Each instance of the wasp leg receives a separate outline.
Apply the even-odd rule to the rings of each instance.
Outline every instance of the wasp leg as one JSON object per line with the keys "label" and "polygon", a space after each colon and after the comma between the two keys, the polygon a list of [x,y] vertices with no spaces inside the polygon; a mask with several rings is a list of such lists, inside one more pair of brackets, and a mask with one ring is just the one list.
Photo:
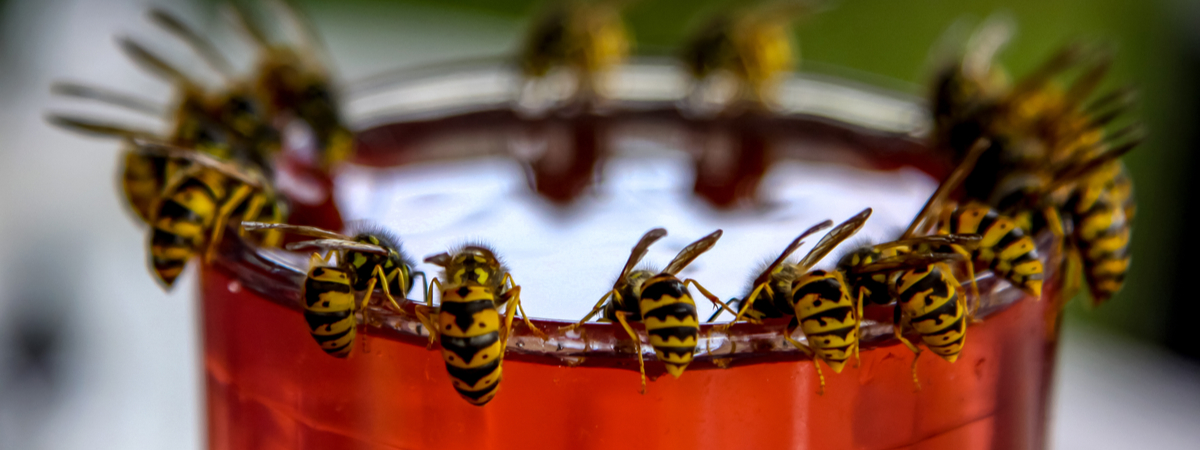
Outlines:
{"label": "wasp leg", "polygon": [[625,317],[626,313],[623,311],[616,311],[616,317],[622,326],[632,339],[635,352],[638,358],[641,383],[639,393],[644,395],[646,393],[647,383],[646,375],[644,365],[644,359],[641,348],[641,342],[640,338],[631,327]]}
{"label": "wasp leg", "polygon": [[[368,316],[368,308],[370,300],[376,284],[376,278],[372,277],[369,282],[365,290],[363,298],[359,308],[363,316],[363,325],[369,324],[370,320]],[[368,339],[365,334],[366,333],[358,333],[358,337],[361,341],[361,347],[364,354],[370,353],[369,350]],[[384,284],[386,290],[386,281]]]}
{"label": "wasp leg", "polygon": [[705,297],[709,300],[716,306],[721,309],[730,312],[732,315],[734,312],[728,308],[726,304],[720,301],[719,298],[706,289],[694,279],[689,278],[684,281],[685,290],[689,283],[695,286],[701,293]]}
{"label": "wasp leg", "polygon": [[785,340],[790,343],[795,347],[811,357],[815,370],[818,376],[819,386],[818,394],[823,395],[825,391],[825,380],[821,369],[818,363],[820,356],[808,346],[795,340],[791,337],[795,330],[799,327],[799,322],[794,317],[787,327],[784,336]]}
{"label": "wasp leg", "polygon": [[969,311],[968,319],[974,323],[974,315],[978,308],[981,302],[980,292],[977,285],[976,278],[976,273],[974,267],[974,261],[971,253],[966,250],[962,247],[958,245],[950,245],[951,249],[957,254],[963,256],[965,260],[973,296],[975,300],[975,307]]}
{"label": "wasp leg", "polygon": [[[422,294],[428,292],[428,287],[429,281],[427,275],[423,272],[417,271],[419,272],[413,272],[412,275],[414,280],[419,275],[423,281]],[[405,300],[413,301],[407,298],[407,293],[405,293]]]}
{"label": "wasp leg", "polygon": [[[728,330],[735,323],[743,318],[745,314],[749,311],[755,301],[764,289],[767,291],[768,295],[773,296],[773,292],[766,282],[756,287],[743,303],[740,309],[732,321],[720,327],[724,330]],[[747,318],[748,322],[755,323],[759,320],[752,318]]]}
{"label": "wasp leg", "polygon": [[429,350],[437,340],[438,330],[436,322],[436,317],[431,316],[439,313],[432,303],[432,294],[434,286],[441,292],[442,286],[439,280],[434,277],[426,292],[426,311],[416,310],[416,314],[423,325],[429,330],[430,334],[427,346]]}
{"label": "wasp leg", "polygon": [[207,246],[204,257],[204,261],[206,264],[211,262],[221,239],[227,222],[234,209],[252,193],[250,186],[244,184],[239,186],[237,190],[229,196],[219,209],[215,217],[212,233]]}
{"label": "wasp leg", "polygon": [[[245,221],[260,221],[260,216],[265,205],[266,199],[261,195],[251,195],[249,198],[249,202],[242,220]],[[240,226],[236,228],[238,235],[244,237],[247,232],[244,228]]]}
{"label": "wasp leg", "polygon": [[[380,265],[376,265],[370,286],[372,286],[377,279],[381,281],[382,288],[391,305],[397,313],[403,314],[403,310],[393,297],[388,286],[388,281]],[[364,300],[364,307],[367,299],[368,301],[371,297],[374,289],[369,289]],[[399,272],[399,268],[395,271]]]}
{"label": "wasp leg", "polygon": [[894,320],[893,329],[894,336],[899,340],[915,354],[911,369],[912,374],[912,378],[917,389],[920,391],[921,387],[917,373],[917,362],[922,352],[922,350],[902,336],[902,325],[899,317],[899,308],[897,305],[897,318]]}
{"label": "wasp leg", "polygon": [[506,274],[506,281],[512,287],[502,295],[502,299],[506,302],[511,299],[520,313],[523,321],[533,334],[546,341],[549,337],[539,328],[533,324],[523,309],[520,300],[520,295],[521,287],[516,285],[513,281],[511,274]]}
{"label": "wasp leg", "polygon": [[519,302],[519,298],[516,298],[511,300],[511,301],[506,308],[505,315],[504,329],[502,331],[500,338],[502,349],[502,355],[507,352],[507,344],[512,332],[512,324],[517,308],[515,308],[513,303]]}
{"label": "wasp leg", "polygon": [[610,296],[614,298],[614,300],[620,297],[619,293],[615,289],[607,293],[598,301],[590,312],[583,318],[574,324],[558,328],[561,331],[569,331],[580,327],[602,310]]}
{"label": "wasp leg", "polygon": [[728,305],[738,299],[735,297],[724,303],[724,307],[716,310],[710,317],[710,318],[705,321],[705,323],[711,323],[715,321],[719,317],[722,312],[727,311],[733,311]]}

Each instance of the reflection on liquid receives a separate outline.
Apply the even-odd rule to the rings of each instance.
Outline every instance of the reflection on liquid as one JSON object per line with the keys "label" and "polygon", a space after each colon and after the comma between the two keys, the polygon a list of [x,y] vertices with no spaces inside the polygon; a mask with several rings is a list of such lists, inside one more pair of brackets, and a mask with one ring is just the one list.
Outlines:
{"label": "reflection on liquid", "polygon": [[[842,220],[869,206],[876,211],[861,235],[879,241],[902,230],[936,185],[930,177],[912,168],[889,171],[875,171],[834,164],[790,161],[775,165],[763,178],[761,204],[730,210],[719,210],[692,195],[693,174],[690,155],[648,141],[628,140],[600,170],[600,182],[566,208],[547,201],[529,190],[522,166],[510,159],[501,157],[451,162],[435,162],[385,169],[353,167],[338,176],[336,196],[348,221],[363,220],[388,227],[403,239],[407,250],[417,257],[439,252],[468,240],[483,240],[498,249],[523,289],[521,296],[532,316],[568,320],[581,316],[611,285],[628,255],[628,247],[648,229],[664,226],[670,234],[645,259],[652,264],[664,264],[687,243],[718,228],[726,230],[721,242],[681,275],[701,280],[722,298],[739,295],[758,264],[804,229],[824,219]],[[711,305],[700,305],[702,317],[711,312]]]}

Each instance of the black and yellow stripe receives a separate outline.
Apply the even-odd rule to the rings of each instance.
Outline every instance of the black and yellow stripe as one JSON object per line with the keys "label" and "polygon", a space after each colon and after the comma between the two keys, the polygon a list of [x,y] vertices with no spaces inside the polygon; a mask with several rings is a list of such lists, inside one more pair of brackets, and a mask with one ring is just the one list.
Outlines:
{"label": "black and yellow stripe", "polygon": [[332,356],[342,358],[348,357],[353,348],[357,325],[354,313],[356,299],[350,284],[351,273],[337,267],[313,266],[304,282],[302,297],[305,301],[304,316],[312,336],[323,351]]}
{"label": "black and yellow stripe", "polygon": [[795,316],[816,358],[823,360],[835,373],[840,373],[848,359],[855,354],[859,344],[859,322],[854,299],[851,296],[847,284],[841,271],[815,270],[800,276],[793,282],[792,301]]}
{"label": "black and yellow stripe", "polygon": [[1065,211],[1072,222],[1072,245],[1082,261],[1084,274],[1094,305],[1108,300],[1122,288],[1131,259],[1129,251],[1132,224],[1127,214],[1133,214],[1132,186],[1118,161],[1090,178],[1076,188],[1066,206]]}
{"label": "black and yellow stripe", "polygon": [[436,323],[442,346],[442,355],[454,388],[462,398],[475,405],[485,405],[496,395],[502,376],[502,363],[504,347],[500,334],[501,316],[496,307],[496,295],[491,287],[479,285],[464,285],[443,290]]}
{"label": "black and yellow stripe", "polygon": [[883,272],[860,274],[853,274],[855,268],[866,266],[909,250],[906,246],[865,246],[848,253],[839,260],[838,269],[843,272],[851,295],[855,298],[862,290],[864,302],[879,305],[891,304],[894,300],[889,290],[889,273]]}
{"label": "black and yellow stripe", "polygon": [[653,276],[643,284],[640,298],[638,303],[642,321],[645,325],[650,342],[659,360],[663,362],[668,373],[677,378],[681,375],[693,359],[699,332],[699,322],[695,304],[682,281],[670,274],[663,273]]}
{"label": "black and yellow stripe", "polygon": [[966,321],[966,303],[959,293],[960,283],[953,275],[949,266],[944,263],[939,263],[928,266],[906,270],[895,276],[893,280],[895,290],[897,294],[897,303],[895,323],[898,328],[906,324],[919,334],[926,345],[932,352],[951,362],[956,361],[965,343]]}
{"label": "black and yellow stripe", "polygon": [[221,200],[227,196],[226,177],[212,170],[190,170],[180,173],[167,187],[152,211],[150,245],[150,262],[157,279],[169,289],[181,273],[189,260],[205,245],[209,231],[219,211]]}
{"label": "black and yellow stripe", "polygon": [[943,222],[938,234],[980,234],[982,239],[973,254],[975,265],[987,267],[995,273],[1031,295],[1040,298],[1043,281],[1044,268],[1037,252],[1035,241],[1018,226],[1017,221],[1008,216],[1000,214],[988,205],[977,202],[971,202],[950,212],[948,219]]}
{"label": "black and yellow stripe", "polygon": [[[167,288],[171,288],[191,257],[218,244],[214,239],[217,224],[223,224],[233,217],[241,217],[247,220],[283,221],[284,211],[271,194],[252,187],[224,174],[218,170],[198,165],[193,165],[175,174],[152,209],[150,240],[150,265],[158,280]],[[276,230],[269,230],[251,237],[261,245],[276,246],[282,238],[282,233]],[[235,191],[249,193],[245,196],[233,195]]]}

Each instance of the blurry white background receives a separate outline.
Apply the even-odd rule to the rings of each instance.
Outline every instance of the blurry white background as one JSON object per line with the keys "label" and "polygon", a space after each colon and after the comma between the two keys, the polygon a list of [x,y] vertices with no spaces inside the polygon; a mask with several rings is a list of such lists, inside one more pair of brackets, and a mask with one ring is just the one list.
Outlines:
{"label": "blurry white background", "polygon": [[[164,294],[145,272],[144,233],[125,212],[116,187],[117,143],[107,140],[83,137],[50,127],[43,118],[48,111],[112,112],[83,102],[51,97],[50,81],[69,80],[117,88],[165,101],[171,93],[167,85],[137,69],[118,51],[113,36],[123,34],[144,38],[156,48],[188,54],[150,27],[143,14],[150,5],[161,5],[202,29],[217,30],[219,44],[245,59],[245,46],[210,11],[189,3],[153,3],[141,1],[4,1],[0,31],[0,224],[0,449],[201,449],[203,425],[194,274],[185,275],[172,294]],[[1053,415],[1053,442],[1058,449],[1200,449],[1200,368],[1160,350],[1069,320],[1063,342]],[[310,10],[326,40],[342,79],[353,80],[390,68],[466,57],[504,54],[515,50],[523,24],[513,18],[488,16],[474,11],[366,2],[343,6],[324,4]]]}

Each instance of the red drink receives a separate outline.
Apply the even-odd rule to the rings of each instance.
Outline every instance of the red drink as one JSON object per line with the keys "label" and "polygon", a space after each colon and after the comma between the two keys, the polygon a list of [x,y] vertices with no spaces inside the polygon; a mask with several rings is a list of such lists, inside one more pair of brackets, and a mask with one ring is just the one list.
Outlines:
{"label": "red drink", "polygon": [[[515,324],[498,396],[482,408],[468,404],[453,390],[438,348],[430,349],[413,318],[373,307],[361,320],[369,322],[351,359],[334,359],[320,350],[310,337],[297,298],[303,273],[299,257],[255,252],[230,239],[216,265],[203,269],[202,303],[210,449],[274,448],[315,449],[368,448],[706,448],[1017,449],[1043,448],[1057,329],[1058,280],[1049,272],[1043,301],[1025,298],[1005,282],[984,276],[979,283],[984,294],[978,322],[969,326],[964,351],[953,365],[927,351],[919,360],[920,391],[911,380],[912,352],[890,337],[891,305],[867,308],[860,367],[852,362],[838,375],[822,364],[828,389],[819,396],[813,362],[781,339],[785,321],[737,325],[727,334],[702,335],[696,359],[679,380],[666,375],[659,362],[648,358],[649,392],[640,395],[634,346],[618,325],[593,323],[584,326],[585,335],[553,333],[545,343]],[[726,229],[726,238],[689,273],[723,296],[737,295],[753,260],[779,250],[799,230],[827,214],[839,220],[865,202],[876,208],[879,228],[902,226],[929,193],[923,190],[898,207],[895,198],[876,206],[880,193],[845,199],[816,172],[772,177],[771,167],[800,160],[829,172],[843,166],[875,170],[911,167],[939,175],[947,166],[901,132],[871,129],[882,122],[847,123],[844,118],[789,115],[712,119],[702,127],[676,113],[672,102],[655,99],[602,116],[527,118],[495,105],[430,117],[362,120],[378,127],[362,132],[359,163],[371,167],[345,176],[368,187],[342,194],[348,219],[365,218],[399,226],[406,245],[451,245],[446,236],[492,232],[495,239],[527,231],[533,237],[496,244],[510,261],[530,314],[558,319],[535,322],[548,331],[581,316],[607,288],[639,234],[661,220],[682,219],[669,230],[685,243],[714,222]],[[402,197],[414,189],[388,168],[488,156],[521,139],[541,142],[542,153],[530,157],[534,192],[596,217],[570,239],[508,225],[496,217],[491,228],[463,229],[457,221],[443,227],[411,223],[429,208],[464,202]],[[770,207],[725,214],[688,204],[634,202],[679,191],[651,186],[628,196],[579,180],[601,167],[643,167],[654,157],[612,151],[622,139],[654,143],[694,157],[696,171],[728,169],[723,173],[683,180],[684,193],[727,206],[766,196]],[[706,145],[727,129],[735,154],[755,156],[746,164],[721,164]],[[638,232],[615,244],[595,237],[616,233],[625,220]],[[618,213],[641,207],[640,213],[607,218],[596,208],[616,202]],[[510,212],[529,198],[505,194],[500,202]],[[786,214],[796,204],[812,210],[813,218]],[[652,355],[642,325],[636,324],[645,354]],[[858,189],[872,180],[845,178],[844,183]],[[797,191],[786,184],[800,178],[811,184]],[[575,199],[594,190],[603,201]],[[559,312],[548,313],[556,302],[571,302]],[[490,215],[461,213],[470,222]],[[589,266],[591,257],[614,259]],[[643,180],[671,178],[657,173]],[[1054,259],[1043,244],[1043,258]]]}

